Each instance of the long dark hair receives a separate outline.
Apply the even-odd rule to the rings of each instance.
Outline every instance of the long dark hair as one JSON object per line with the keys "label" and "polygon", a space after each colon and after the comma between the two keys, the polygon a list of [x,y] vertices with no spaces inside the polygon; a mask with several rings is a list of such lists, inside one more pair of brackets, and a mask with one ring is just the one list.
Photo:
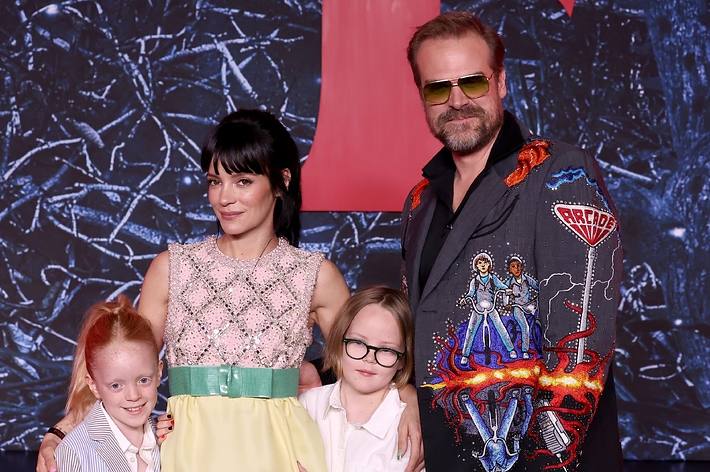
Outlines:
{"label": "long dark hair", "polygon": [[[293,245],[297,247],[301,229],[300,212],[302,201],[300,178],[300,162],[297,146],[287,130],[274,115],[265,111],[244,109],[229,114],[209,133],[204,143],[201,156],[201,167],[206,173],[212,163],[217,173],[219,163],[228,174],[239,173],[251,173],[267,176],[272,189],[277,196],[274,214],[274,227],[277,235],[285,237]],[[282,174],[287,168],[290,173],[290,180],[287,186]]]}

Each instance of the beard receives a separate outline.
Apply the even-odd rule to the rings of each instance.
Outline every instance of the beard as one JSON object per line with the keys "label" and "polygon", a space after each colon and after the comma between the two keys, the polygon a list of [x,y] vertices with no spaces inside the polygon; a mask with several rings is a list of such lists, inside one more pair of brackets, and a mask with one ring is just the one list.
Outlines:
{"label": "beard", "polygon": [[[502,104],[498,103],[492,110],[486,110],[473,104],[468,104],[458,109],[450,108],[432,120],[427,114],[427,122],[433,135],[452,152],[467,155],[481,150],[495,138],[504,121]],[[462,118],[478,118],[472,122],[458,123],[449,123],[453,120]]]}

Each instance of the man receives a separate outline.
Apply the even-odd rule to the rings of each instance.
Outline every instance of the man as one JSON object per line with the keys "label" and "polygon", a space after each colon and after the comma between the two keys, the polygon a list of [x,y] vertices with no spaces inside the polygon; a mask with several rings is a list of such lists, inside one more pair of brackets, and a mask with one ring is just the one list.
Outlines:
{"label": "man", "polygon": [[[445,147],[423,168],[424,179],[410,193],[403,212],[403,285],[408,291],[416,328],[416,378],[428,471],[622,471],[611,361],[615,336],[615,317],[619,296],[622,256],[615,211],[593,158],[578,148],[534,135],[501,106],[506,93],[503,44],[495,31],[467,12],[449,12],[441,15],[418,29],[409,43],[408,56],[429,127]],[[489,318],[495,328],[469,329],[472,284],[483,274],[494,280],[506,279],[506,268],[514,275],[507,284],[492,288],[498,296],[486,296],[487,312],[499,314],[501,325]],[[524,280],[536,293],[526,293],[524,307],[514,296],[516,283]]]}

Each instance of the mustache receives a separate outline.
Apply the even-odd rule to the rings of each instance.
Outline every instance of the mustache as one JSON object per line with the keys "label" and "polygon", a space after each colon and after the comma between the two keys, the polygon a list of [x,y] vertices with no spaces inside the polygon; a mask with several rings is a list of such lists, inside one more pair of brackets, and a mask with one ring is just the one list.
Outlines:
{"label": "mustache", "polygon": [[485,112],[483,109],[472,104],[468,104],[458,109],[448,109],[437,118],[439,125],[443,125],[450,121],[458,119],[471,118],[477,117],[478,118],[485,118]]}

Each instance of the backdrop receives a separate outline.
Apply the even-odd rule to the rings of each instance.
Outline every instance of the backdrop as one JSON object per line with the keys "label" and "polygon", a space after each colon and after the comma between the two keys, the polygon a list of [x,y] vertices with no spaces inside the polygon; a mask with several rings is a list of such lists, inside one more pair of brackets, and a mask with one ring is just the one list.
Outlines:
{"label": "backdrop", "polygon": [[[309,207],[337,212],[306,212],[302,247],[322,251],[339,266],[352,290],[375,281],[399,285],[399,206],[406,190],[419,180],[419,169],[438,147],[428,136],[406,63],[363,63],[369,72],[338,89],[341,72],[351,70],[360,45],[404,60],[404,45],[412,29],[441,10],[471,9],[501,32],[507,47],[508,107],[535,131],[587,148],[597,157],[620,214],[626,261],[615,361],[624,454],[627,459],[710,459],[710,345],[708,268],[710,244],[710,126],[708,118],[710,38],[708,0],[532,0],[428,1],[362,0],[354,3],[337,0],[112,0],[49,2],[17,0],[0,5],[0,214],[0,449],[37,449],[42,433],[61,416],[78,323],[84,311],[95,301],[124,293],[136,301],[144,274],[152,258],[171,242],[196,241],[216,231],[215,219],[207,203],[204,177],[197,164],[202,138],[221,117],[240,107],[264,107],[279,116],[298,142],[310,191],[321,177],[343,183]],[[361,120],[385,123],[406,112],[408,127],[366,127]],[[363,205],[371,183],[378,185],[383,207]],[[345,3],[359,4],[373,15],[342,9]],[[393,168],[382,164],[396,158],[400,148],[408,150]],[[330,199],[347,205],[327,207]],[[338,136],[350,145],[338,147]]]}

